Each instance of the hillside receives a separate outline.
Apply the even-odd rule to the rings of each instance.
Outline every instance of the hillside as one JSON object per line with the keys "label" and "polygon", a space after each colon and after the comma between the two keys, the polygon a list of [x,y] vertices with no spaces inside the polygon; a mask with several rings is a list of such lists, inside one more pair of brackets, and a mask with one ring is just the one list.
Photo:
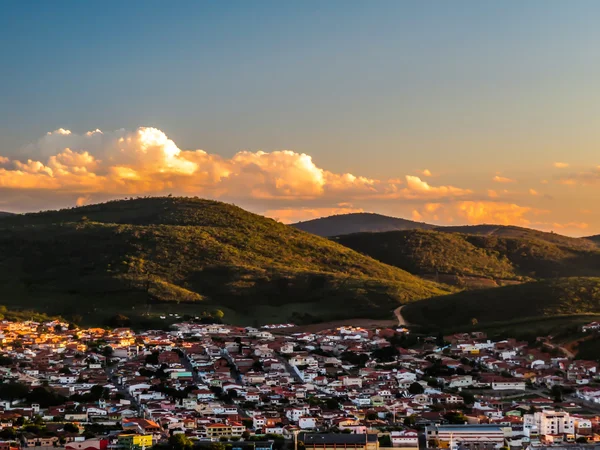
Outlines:
{"label": "hillside", "polygon": [[[483,281],[472,278],[480,278],[500,281],[500,284],[512,281],[521,281],[534,278],[548,278],[574,276],[600,276],[600,249],[593,247],[588,249],[588,244],[580,245],[577,238],[554,239],[556,243],[552,243],[547,239],[540,239],[536,231],[517,233],[522,237],[508,237],[511,233],[473,235],[429,230],[407,230],[381,233],[364,233],[335,237],[336,242],[388,264],[401,268],[411,273],[422,276],[435,276],[443,281],[466,285],[481,285]],[[443,275],[455,276],[455,280],[449,279]]]}
{"label": "hillside", "polygon": [[596,236],[591,236],[584,239],[589,240],[593,242],[597,245],[600,245],[600,235],[594,235]]}
{"label": "hillside", "polygon": [[350,214],[336,215],[293,224],[292,226],[298,229],[320,236],[329,237],[361,232],[381,232],[397,230],[416,229],[428,229],[434,227],[428,224],[371,213],[352,213]]}
{"label": "hillside", "polygon": [[403,316],[409,323],[446,328],[464,326],[469,326],[475,318],[479,326],[499,322],[521,319],[582,314],[593,314],[600,313],[600,278],[562,278],[532,282],[511,286],[480,290],[466,291],[447,296],[429,299],[407,305],[402,310]]}
{"label": "hillside", "polygon": [[436,231],[477,235],[492,236],[507,238],[517,238],[542,241],[561,246],[577,249],[594,249],[595,247],[592,243],[585,239],[569,237],[551,232],[545,232],[532,229],[514,226],[496,225],[466,225],[464,226],[451,226],[435,227]]}
{"label": "hillside", "polygon": [[218,307],[226,312],[226,320],[241,323],[257,323],[278,320],[311,321],[350,317],[387,318],[397,304],[446,293],[442,288],[335,243],[223,203],[189,198],[145,198],[112,202],[64,210],[11,216],[0,219],[0,283],[3,288],[2,303],[12,307],[33,308],[50,314],[85,315],[92,319],[118,312],[130,315],[162,311],[198,314]]}

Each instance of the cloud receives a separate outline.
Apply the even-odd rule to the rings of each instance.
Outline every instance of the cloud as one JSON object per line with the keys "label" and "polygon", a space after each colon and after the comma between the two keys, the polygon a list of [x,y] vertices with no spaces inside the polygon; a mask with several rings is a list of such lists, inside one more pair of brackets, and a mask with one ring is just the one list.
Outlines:
{"label": "cloud", "polygon": [[527,216],[532,213],[537,214],[542,212],[533,208],[511,203],[487,201],[458,201],[446,204],[432,203],[427,204],[418,212],[424,220],[440,221],[448,223],[455,222],[473,224],[492,224],[528,226],[532,222]]}
{"label": "cloud", "polygon": [[385,199],[426,200],[450,199],[470,195],[473,191],[452,186],[433,186],[416,176],[380,180],[349,173],[336,173],[317,166],[310,155],[287,150],[268,152],[241,151],[228,158],[198,150],[182,150],[159,129],[141,127],[133,131],[122,129],[110,132],[95,130],[80,134],[61,128],[47,134],[26,148],[26,153],[33,156],[25,160],[11,160],[0,155],[0,185],[1,195],[11,199],[37,197],[39,192],[56,197],[69,198],[76,204],[114,197],[132,195],[155,195],[171,193],[177,195],[196,195],[227,200],[300,201],[325,200],[332,205],[341,201]]}
{"label": "cloud", "polygon": [[559,183],[565,185],[591,185],[600,184],[600,166],[598,166],[590,170],[577,173],[574,173],[559,179]]}
{"label": "cloud", "polygon": [[426,169],[425,168],[422,172],[421,170],[421,174],[425,176],[430,177],[432,176],[432,172],[430,170]]}
{"label": "cloud", "polygon": [[516,180],[506,177],[501,176],[499,175],[495,175],[492,180],[495,182],[500,183],[512,183],[516,182]]}
{"label": "cloud", "polygon": [[564,162],[554,162],[553,165],[556,168],[562,169],[563,168],[568,168],[569,166],[569,164]]}
{"label": "cloud", "polygon": [[535,189],[531,188],[530,188],[528,192],[529,192],[530,195],[535,196],[539,196],[540,194]]}
{"label": "cloud", "polygon": [[487,192],[489,198],[498,198],[499,196],[498,192],[490,189]]}
{"label": "cloud", "polygon": [[588,228],[590,224],[582,222],[578,222],[558,223],[555,222],[551,224],[553,228],[558,229],[564,230],[565,229],[575,229],[584,230]]}

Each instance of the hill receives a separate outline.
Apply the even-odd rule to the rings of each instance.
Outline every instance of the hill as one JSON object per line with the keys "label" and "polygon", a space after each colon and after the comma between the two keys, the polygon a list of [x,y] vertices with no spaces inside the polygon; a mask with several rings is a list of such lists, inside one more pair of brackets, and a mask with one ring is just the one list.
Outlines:
{"label": "hill", "polygon": [[594,235],[596,236],[591,236],[583,239],[589,240],[593,242],[597,245],[600,245],[600,235]]}
{"label": "hill", "polygon": [[247,324],[286,320],[303,322],[354,317],[387,318],[397,304],[446,293],[441,287],[330,241],[220,202],[187,198],[144,198],[111,202],[58,211],[9,216],[0,219],[0,283],[3,287],[2,303],[10,307],[30,308],[62,316],[84,315],[94,320],[118,312],[133,316],[145,313],[172,312],[198,314],[218,308],[224,310],[228,321]]}
{"label": "hill", "polygon": [[466,291],[446,296],[428,299],[405,306],[402,310],[403,317],[410,323],[445,328],[467,326],[472,324],[474,318],[479,326],[499,322],[558,316],[565,316],[581,314],[600,314],[600,278],[588,277],[575,277],[531,282],[518,285],[500,287],[493,289]]}
{"label": "hill", "polygon": [[545,232],[537,230],[515,226],[495,225],[466,225],[464,226],[451,226],[435,227],[435,230],[443,232],[502,237],[507,238],[517,238],[541,241],[575,249],[594,249],[595,247],[589,240],[565,236],[551,232]]}
{"label": "hill", "polygon": [[381,232],[397,230],[416,229],[429,229],[434,227],[428,224],[371,213],[352,213],[350,214],[336,215],[293,224],[292,226],[298,229],[320,236],[329,237],[361,232]]}
{"label": "hill", "polygon": [[[585,242],[582,246],[579,240],[551,234],[552,241],[545,234],[529,230],[515,232],[507,227],[495,227],[500,233],[465,234],[447,231],[421,230],[410,230],[379,233],[361,233],[333,238],[339,243],[390,265],[396,266],[416,275],[428,277],[434,276],[446,282],[471,286],[492,286],[536,278],[579,276],[600,276],[600,249]],[[474,227],[460,227],[460,229],[474,230]],[[495,280],[486,284],[484,280]],[[485,228],[476,227],[480,232]]]}
{"label": "hill", "polygon": [[0,218],[3,217],[5,217],[13,215],[12,213],[0,211]]}

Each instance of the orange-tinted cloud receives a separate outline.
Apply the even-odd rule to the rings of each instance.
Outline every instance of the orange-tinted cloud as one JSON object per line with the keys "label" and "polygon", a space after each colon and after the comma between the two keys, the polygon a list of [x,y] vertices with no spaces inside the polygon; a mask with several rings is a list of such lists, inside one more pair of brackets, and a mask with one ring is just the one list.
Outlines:
{"label": "orange-tinted cloud", "polygon": [[565,185],[591,185],[600,184],[600,166],[598,166],[590,170],[571,174],[564,177],[560,178],[559,183]]}
{"label": "orange-tinted cloud", "polygon": [[519,205],[512,203],[485,201],[458,201],[445,204],[427,204],[418,212],[424,220],[438,221],[449,223],[455,222],[473,224],[494,224],[528,226],[532,221],[526,217],[535,210],[533,208]]}
{"label": "orange-tinted cloud", "polygon": [[347,173],[335,173],[318,167],[309,155],[288,150],[269,152],[240,151],[229,159],[200,150],[182,150],[159,129],[142,127],[132,132],[121,130],[106,133],[99,130],[78,134],[62,128],[47,134],[28,148],[29,153],[41,155],[40,159],[18,160],[0,159],[0,187],[7,196],[30,190],[69,193],[77,203],[93,201],[97,197],[139,194],[159,194],[168,193],[230,199],[294,200],[330,199],[329,203],[355,199],[427,199],[452,198],[468,195],[473,191],[452,186],[433,186],[415,176],[407,176],[403,179],[380,180]]}
{"label": "orange-tinted cloud", "polygon": [[512,183],[516,182],[516,180],[506,177],[501,176],[499,175],[495,175],[492,180],[495,182],[500,183]]}

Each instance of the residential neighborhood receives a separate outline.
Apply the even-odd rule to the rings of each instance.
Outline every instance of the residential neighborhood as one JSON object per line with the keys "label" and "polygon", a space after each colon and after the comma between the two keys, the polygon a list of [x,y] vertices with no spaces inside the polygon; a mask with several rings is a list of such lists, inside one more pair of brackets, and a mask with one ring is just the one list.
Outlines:
{"label": "residential neighborhood", "polygon": [[290,324],[253,328],[190,320],[173,324],[168,330],[135,331],[129,328],[82,328],[55,320],[44,322],[1,322],[0,447],[6,450],[33,447],[63,447],[70,450],[122,448],[132,449],[208,447],[212,449],[273,448],[353,449],[374,450],[381,448],[519,449],[600,444],[600,375],[598,362],[572,359],[548,343],[548,336],[529,342],[514,339],[490,340],[483,331],[440,336],[414,335],[406,328],[366,328],[345,326],[310,333]]}

